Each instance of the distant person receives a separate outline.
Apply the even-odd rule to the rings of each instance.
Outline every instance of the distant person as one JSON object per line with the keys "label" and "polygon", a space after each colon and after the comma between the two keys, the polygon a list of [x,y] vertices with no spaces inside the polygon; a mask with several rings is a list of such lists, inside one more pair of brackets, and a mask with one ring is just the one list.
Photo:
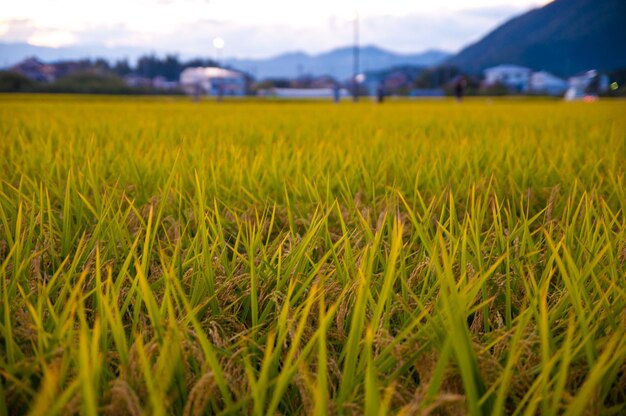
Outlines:
{"label": "distant person", "polygon": [[224,86],[221,81],[220,82],[218,85],[218,95],[217,99],[219,102],[223,101],[225,90]]}
{"label": "distant person", "polygon": [[333,99],[334,103],[339,103],[340,99],[340,88],[338,84],[335,84],[333,88]]}
{"label": "distant person", "polygon": [[383,103],[385,94],[384,93],[384,88],[381,83],[377,88],[377,102],[379,103]]}
{"label": "distant person", "polygon": [[195,102],[199,102],[201,97],[202,92],[202,88],[199,82],[193,84],[193,92],[194,100]]}
{"label": "distant person", "polygon": [[461,76],[457,80],[454,87],[455,96],[457,101],[460,102],[464,99],[463,98],[467,84],[467,79],[466,81],[465,77]]}

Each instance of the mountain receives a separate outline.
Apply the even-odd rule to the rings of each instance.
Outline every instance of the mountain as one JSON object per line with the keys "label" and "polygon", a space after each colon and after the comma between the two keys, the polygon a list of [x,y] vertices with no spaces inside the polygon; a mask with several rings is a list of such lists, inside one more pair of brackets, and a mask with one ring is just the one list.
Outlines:
{"label": "mountain", "polygon": [[526,66],[538,70],[546,70],[563,76],[567,76],[589,69],[610,70],[626,66],[626,0],[556,0],[541,8],[532,10],[501,25],[478,42],[467,47],[446,62],[469,72],[476,73],[488,67],[500,64],[514,64]]}
{"label": "mountain", "polygon": [[[269,59],[227,59],[226,63],[231,66],[249,72],[258,79],[269,78],[292,78],[301,75],[331,75],[339,79],[349,78],[353,72],[353,47],[344,47],[315,55],[310,55],[303,52],[286,53]],[[425,67],[436,65],[450,56],[446,52],[432,50],[417,54],[397,54],[372,45],[359,48],[359,72],[380,70],[394,66],[408,65]]]}
{"label": "mountain", "polygon": [[144,54],[150,53],[150,51],[140,48],[130,47],[120,47],[110,48],[100,45],[88,45],[61,47],[57,48],[35,46],[27,43],[0,43],[0,68],[11,66],[29,57],[35,56],[45,62],[50,62],[64,60],[76,60],[86,58],[103,58],[109,60],[115,60],[127,57],[133,60]]}

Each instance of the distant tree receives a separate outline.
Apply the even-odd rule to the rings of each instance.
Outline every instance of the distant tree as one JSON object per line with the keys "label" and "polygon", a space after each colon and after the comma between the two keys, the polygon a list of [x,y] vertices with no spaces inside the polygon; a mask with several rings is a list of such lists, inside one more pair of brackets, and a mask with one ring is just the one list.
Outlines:
{"label": "distant tree", "polygon": [[443,87],[461,74],[460,70],[453,66],[443,65],[427,69],[418,76],[415,82],[415,88],[428,89],[439,88]]}
{"label": "distant tree", "polygon": [[92,65],[93,68],[102,72],[109,72],[111,68],[108,61],[102,58],[99,58],[95,60],[95,61]]}
{"label": "distant tree", "polygon": [[112,70],[114,73],[120,76],[124,76],[129,74],[133,71],[127,59],[122,59],[124,60],[119,60],[113,65]]}
{"label": "distant tree", "polygon": [[19,92],[32,91],[36,87],[36,83],[24,76],[20,74],[12,72],[6,71],[0,71],[0,92]]}
{"label": "distant tree", "polygon": [[497,81],[495,84],[488,86],[483,86],[475,89],[468,95],[475,95],[477,92],[479,95],[494,96],[502,96],[514,94],[508,86]]}
{"label": "distant tree", "polygon": [[291,85],[291,80],[290,80],[286,78],[275,78],[274,79],[270,79],[266,80],[269,81],[274,87],[279,88],[289,88]]}
{"label": "distant tree", "polygon": [[310,88],[313,80],[313,76],[308,74],[304,74],[306,75],[302,75],[295,79],[290,81],[289,86],[293,88]]}
{"label": "distant tree", "polygon": [[249,94],[256,95],[259,91],[264,90],[270,90],[274,88],[288,88],[292,87],[291,80],[284,78],[266,79],[256,82],[255,83],[251,77],[247,79],[247,91]]}
{"label": "distant tree", "polygon": [[144,55],[139,58],[134,69],[129,65],[127,60],[118,61],[112,68],[113,72],[121,76],[127,75],[133,73],[139,76],[152,79],[153,78],[159,76],[171,81],[175,81],[179,79],[181,73],[185,68],[194,67],[211,67],[218,66],[214,60],[205,58],[197,58],[184,62],[180,61],[179,57],[174,54],[167,54],[164,58],[160,58],[154,54],[149,55]]}
{"label": "distant tree", "polygon": [[264,81],[257,82],[252,84],[250,88],[251,92],[255,94],[259,91],[262,90],[266,90],[274,88],[274,84],[269,80],[262,80]]}
{"label": "distant tree", "polygon": [[[183,63],[176,54],[169,54],[162,58],[153,54],[141,56],[133,67],[127,59],[118,60],[112,64],[103,58],[59,61],[51,64],[54,68],[54,76],[58,81],[43,89],[51,91],[84,92],[93,89],[97,90],[104,89],[112,93],[119,90],[126,94],[128,91],[121,78],[131,74],[150,79],[157,77],[162,77],[169,81],[178,81],[183,70],[190,67],[205,67],[218,66],[215,60],[204,58],[196,58]],[[27,86],[24,80],[13,75],[4,74],[1,89],[7,90],[40,88],[38,86]],[[246,85],[250,86],[253,82],[253,78],[248,74],[243,73],[246,78]],[[82,88],[76,83],[79,79],[87,83],[89,87]],[[107,86],[101,88],[102,84]]]}
{"label": "distant tree", "polygon": [[164,77],[169,80],[178,80],[183,69],[182,65],[179,61],[177,55],[167,55],[164,60],[160,63],[159,68],[160,75]]}
{"label": "distant tree", "polygon": [[156,64],[158,58],[154,55],[146,55],[140,57],[137,62],[136,70],[135,72],[139,75],[148,78],[152,78],[157,75],[156,70],[157,65]]}
{"label": "distant tree", "polygon": [[59,79],[49,86],[47,90],[51,92],[80,93],[103,94],[119,94],[131,93],[134,91],[129,87],[127,87],[123,80],[119,76],[108,74],[101,74],[90,71],[84,72],[77,72]]}
{"label": "distant tree", "polygon": [[183,68],[194,67],[219,67],[218,63],[215,61],[211,59],[201,58],[195,58],[193,59],[188,61],[183,64]]}

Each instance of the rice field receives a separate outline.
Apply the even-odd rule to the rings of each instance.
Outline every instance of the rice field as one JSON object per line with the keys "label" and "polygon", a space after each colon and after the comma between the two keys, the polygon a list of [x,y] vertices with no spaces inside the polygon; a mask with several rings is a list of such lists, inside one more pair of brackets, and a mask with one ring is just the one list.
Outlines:
{"label": "rice field", "polygon": [[361,103],[229,101],[192,103],[186,99],[0,95],[0,415],[34,414],[187,415],[369,415],[402,414],[620,415],[626,406],[626,102],[568,103],[538,100],[491,100]]}

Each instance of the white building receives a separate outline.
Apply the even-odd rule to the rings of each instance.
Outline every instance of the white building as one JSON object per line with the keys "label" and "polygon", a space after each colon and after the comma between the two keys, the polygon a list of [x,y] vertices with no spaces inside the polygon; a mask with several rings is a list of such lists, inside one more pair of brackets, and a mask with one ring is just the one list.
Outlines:
{"label": "white building", "polygon": [[569,87],[566,92],[565,99],[569,101],[583,99],[587,97],[596,97],[599,93],[607,91],[609,86],[609,80],[607,76],[599,73],[595,70],[590,70],[570,78],[569,79]]}
{"label": "white building", "polygon": [[244,96],[246,84],[244,75],[238,72],[216,67],[194,67],[188,68],[182,71],[180,77],[180,85],[187,94],[201,94],[233,96]]}
{"label": "white building", "polygon": [[530,92],[546,94],[556,96],[562,95],[568,89],[568,82],[546,71],[539,71],[531,74],[530,79]]}
{"label": "white building", "polygon": [[485,78],[485,85],[489,87],[494,85],[501,84],[515,91],[524,93],[529,91],[530,85],[530,78],[532,70],[528,68],[514,65],[501,65],[484,70]]}

